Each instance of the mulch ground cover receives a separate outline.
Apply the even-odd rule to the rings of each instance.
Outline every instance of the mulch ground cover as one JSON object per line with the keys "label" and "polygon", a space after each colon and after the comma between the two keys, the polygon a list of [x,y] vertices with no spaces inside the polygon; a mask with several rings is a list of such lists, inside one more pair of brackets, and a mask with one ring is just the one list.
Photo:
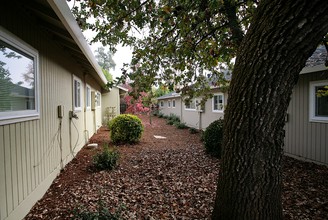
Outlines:
{"label": "mulch ground cover", "polygon": [[[74,210],[84,209],[90,211],[96,211],[100,203],[114,213],[120,210],[122,219],[210,219],[215,196],[217,179],[220,167],[220,161],[207,155],[200,140],[200,133],[192,134],[186,129],[178,129],[171,125],[167,125],[165,120],[152,116],[152,124],[147,116],[140,116],[146,129],[139,144],[133,145],[122,145],[118,147],[121,156],[119,166],[111,171],[96,171],[92,165],[92,156],[102,148],[94,149],[83,148],[76,156],[63,170],[53,183],[45,195],[32,209],[25,219],[72,219]],[[283,207],[285,219],[328,219],[328,167],[284,157],[283,185]],[[110,144],[109,131],[103,127],[90,139],[90,143],[98,143],[101,147],[104,142]],[[158,139],[153,136],[167,137],[164,139]]]}

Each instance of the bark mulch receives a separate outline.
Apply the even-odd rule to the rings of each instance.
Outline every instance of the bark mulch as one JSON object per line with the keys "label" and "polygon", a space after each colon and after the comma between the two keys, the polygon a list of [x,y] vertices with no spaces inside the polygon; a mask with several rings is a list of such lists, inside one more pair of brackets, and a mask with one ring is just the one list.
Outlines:
{"label": "bark mulch", "polygon": [[[102,149],[88,149],[84,147],[64,169],[55,180],[45,195],[32,209],[25,219],[71,219],[73,215],[73,210],[82,207],[91,211],[96,210],[100,202],[112,211],[122,210],[121,216],[125,219],[210,219],[215,196],[217,178],[220,164],[219,160],[209,157],[204,151],[200,138],[200,133],[190,134],[188,129],[177,129],[173,126],[167,125],[164,119],[153,117],[150,125],[148,116],[140,116],[145,127],[145,131],[139,144],[133,145],[124,145],[118,147],[121,155],[119,167],[111,171],[95,171],[92,166],[92,156]],[[328,167],[300,161],[285,156],[284,160],[283,183],[283,206],[285,219],[328,219]],[[104,126],[89,142],[96,143],[110,143],[109,132]],[[166,137],[166,139],[156,139],[154,135]]]}

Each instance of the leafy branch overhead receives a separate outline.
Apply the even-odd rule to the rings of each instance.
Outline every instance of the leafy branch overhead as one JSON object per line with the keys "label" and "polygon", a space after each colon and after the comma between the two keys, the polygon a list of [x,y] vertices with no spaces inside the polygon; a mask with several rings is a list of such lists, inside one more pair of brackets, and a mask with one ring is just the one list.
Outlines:
{"label": "leafy branch overhead", "polygon": [[[72,10],[81,28],[94,30],[97,34],[93,40],[109,46],[111,51],[115,52],[115,45],[120,44],[133,47],[133,56],[131,65],[122,70],[122,81],[128,77],[135,83],[140,90],[149,91],[152,84],[160,84],[165,83],[171,90],[177,85],[181,88],[185,88],[182,93],[194,96],[195,89],[201,94],[209,88],[206,78],[209,73],[215,78],[222,77],[222,69],[232,69],[233,64],[231,60],[235,57],[245,32],[249,26],[254,10],[258,6],[258,1],[231,1],[227,0],[215,1],[207,0],[171,1],[163,0],[159,1],[151,0],[142,1],[138,0],[108,1],[91,0],[87,1],[79,1],[79,4],[74,4]],[[190,84],[196,84],[189,88]]]}

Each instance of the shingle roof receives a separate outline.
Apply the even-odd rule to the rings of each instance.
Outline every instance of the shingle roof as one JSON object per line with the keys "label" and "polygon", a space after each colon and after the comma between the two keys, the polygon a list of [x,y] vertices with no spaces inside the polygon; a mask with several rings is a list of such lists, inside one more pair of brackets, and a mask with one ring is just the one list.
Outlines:
{"label": "shingle roof", "polygon": [[175,92],[171,92],[171,93],[166,94],[157,98],[158,100],[163,99],[172,98],[176,97],[180,97],[180,94]]}
{"label": "shingle roof", "polygon": [[307,67],[311,67],[323,64],[325,64],[325,63],[327,59],[327,51],[324,45],[320,45],[315,51],[312,55],[313,56],[309,57],[307,61],[305,66]]}

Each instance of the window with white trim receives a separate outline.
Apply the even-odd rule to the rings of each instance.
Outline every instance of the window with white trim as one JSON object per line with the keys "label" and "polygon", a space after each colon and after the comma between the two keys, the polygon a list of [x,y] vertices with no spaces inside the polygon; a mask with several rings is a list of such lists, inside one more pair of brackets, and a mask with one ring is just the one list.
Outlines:
{"label": "window with white trim", "polygon": [[176,107],[176,103],[174,98],[172,101],[172,107],[175,108]]}
{"label": "window with white trim", "polygon": [[0,125],[35,119],[39,118],[40,114],[39,107],[39,93],[40,83],[38,79],[39,75],[38,69],[39,67],[39,60],[38,51],[33,48],[17,37],[6,30],[0,27]]}
{"label": "window with white trim", "polygon": [[171,100],[168,100],[168,108],[171,108]]}
{"label": "window with white trim", "polygon": [[96,94],[96,106],[99,107],[101,106],[101,93],[100,92],[96,92],[95,96]]}
{"label": "window with white trim", "polygon": [[89,110],[91,109],[91,88],[87,83],[86,88],[86,97],[85,95],[86,99],[86,109]]}
{"label": "window with white trim", "polygon": [[164,101],[160,101],[160,107],[164,107]]}
{"label": "window with white trim", "polygon": [[196,110],[196,100],[194,99],[190,100],[189,102],[185,103],[185,109],[188,110]]}
{"label": "window with white trim", "polygon": [[328,123],[328,81],[326,80],[324,81],[318,81],[310,82],[310,107],[309,111],[310,113],[310,121],[317,122],[323,122]]}
{"label": "window with white trim", "polygon": [[74,111],[81,111],[82,109],[82,104],[81,89],[82,83],[80,79],[74,76],[73,79],[73,103]]}
{"label": "window with white trim", "polygon": [[214,96],[212,98],[212,111],[215,112],[223,112],[224,108],[224,94],[222,93],[218,93],[220,94],[214,94]]}

